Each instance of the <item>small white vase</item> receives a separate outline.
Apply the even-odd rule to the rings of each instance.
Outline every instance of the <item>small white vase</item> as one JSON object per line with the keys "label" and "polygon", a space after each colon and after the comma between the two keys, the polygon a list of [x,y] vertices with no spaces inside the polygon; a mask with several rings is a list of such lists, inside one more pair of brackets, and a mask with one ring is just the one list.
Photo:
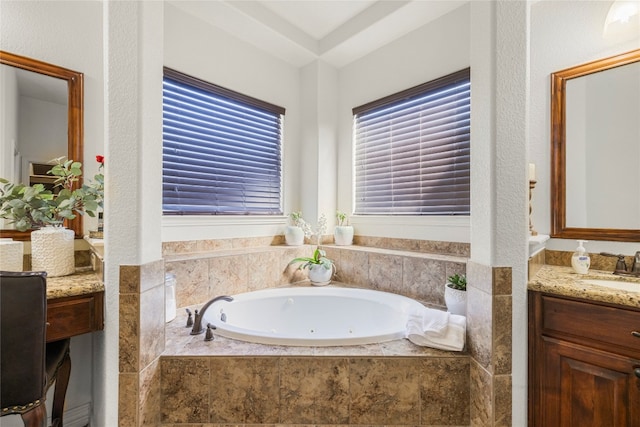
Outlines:
{"label": "small white vase", "polygon": [[48,277],[55,277],[68,275],[75,273],[74,244],[74,231],[61,227],[46,227],[31,232],[31,245],[32,271],[46,271]]}
{"label": "small white vase", "polygon": [[354,231],[353,226],[336,226],[334,229],[334,240],[336,245],[351,245],[353,241]]}
{"label": "small white vase", "polygon": [[304,242],[304,233],[301,227],[295,226],[291,226],[287,225],[285,229],[285,240],[287,245],[294,246],[301,246]]}
{"label": "small white vase", "polygon": [[448,284],[445,284],[445,301],[448,311],[452,314],[466,316],[467,296],[467,292],[449,287]]}
{"label": "small white vase", "polygon": [[333,275],[334,265],[329,269],[326,269],[323,265],[319,264],[309,265],[309,279],[312,285],[317,286],[323,286],[329,284]]}

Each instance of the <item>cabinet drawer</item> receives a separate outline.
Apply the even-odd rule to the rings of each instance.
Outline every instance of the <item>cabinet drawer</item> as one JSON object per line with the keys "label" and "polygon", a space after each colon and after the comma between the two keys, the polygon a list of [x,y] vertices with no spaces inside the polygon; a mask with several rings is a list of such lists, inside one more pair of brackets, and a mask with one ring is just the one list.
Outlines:
{"label": "cabinet drawer", "polygon": [[610,345],[631,350],[637,356],[640,352],[640,338],[631,332],[640,333],[640,312],[617,307],[610,307],[593,303],[587,303],[548,296],[542,296],[542,331],[543,335],[557,336],[580,342],[587,341],[600,344],[599,347],[607,349]]}
{"label": "cabinet drawer", "polygon": [[47,341],[49,342],[102,329],[103,323],[102,294],[90,294],[86,295],[72,297],[55,299],[47,301]]}

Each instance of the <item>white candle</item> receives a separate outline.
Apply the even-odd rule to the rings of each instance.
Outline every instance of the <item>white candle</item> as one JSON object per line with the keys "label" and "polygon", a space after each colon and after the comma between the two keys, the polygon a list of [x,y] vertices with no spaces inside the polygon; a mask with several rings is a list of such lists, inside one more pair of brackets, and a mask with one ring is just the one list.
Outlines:
{"label": "white candle", "polygon": [[536,180],[535,165],[534,163],[530,163],[529,166],[529,179],[530,181],[534,181]]}

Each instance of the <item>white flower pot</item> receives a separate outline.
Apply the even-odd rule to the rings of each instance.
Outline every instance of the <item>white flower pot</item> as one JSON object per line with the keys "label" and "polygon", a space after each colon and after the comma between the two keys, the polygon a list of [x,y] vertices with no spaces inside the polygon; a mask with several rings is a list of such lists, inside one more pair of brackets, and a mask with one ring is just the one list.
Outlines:
{"label": "white flower pot", "polygon": [[14,240],[10,238],[0,238],[0,270],[7,271],[19,272],[23,271],[23,242]]}
{"label": "white flower pot", "polygon": [[466,316],[467,296],[467,292],[465,291],[454,289],[450,287],[446,283],[445,288],[445,301],[448,311],[452,314]]}
{"label": "white flower pot", "polygon": [[353,241],[354,231],[353,226],[336,226],[334,230],[334,240],[336,245],[351,245]]}
{"label": "white flower pot", "polygon": [[326,269],[323,265],[318,264],[316,265],[310,265],[309,270],[309,278],[312,285],[318,286],[322,286],[326,285],[330,283],[334,268],[333,263],[330,269]]}
{"label": "white flower pot", "polygon": [[48,277],[53,277],[69,275],[75,272],[74,245],[74,231],[61,227],[46,227],[31,232],[31,245],[32,271],[46,271]]}
{"label": "white flower pot", "polygon": [[301,246],[304,242],[304,233],[301,227],[295,226],[291,226],[287,225],[285,229],[285,240],[287,245],[294,246]]}

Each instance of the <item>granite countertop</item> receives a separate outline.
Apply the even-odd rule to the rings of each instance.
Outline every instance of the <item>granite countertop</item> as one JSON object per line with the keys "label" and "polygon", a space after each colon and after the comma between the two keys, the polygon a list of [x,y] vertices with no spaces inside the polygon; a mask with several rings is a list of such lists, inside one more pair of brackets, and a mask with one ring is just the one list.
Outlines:
{"label": "granite countertop", "polygon": [[[575,273],[571,267],[544,265],[528,283],[528,289],[552,294],[620,305],[640,308],[640,278],[613,275],[610,271],[591,270],[585,275]],[[587,284],[579,281],[588,279],[617,281],[637,283],[637,291],[628,291]]]}
{"label": "granite countertop", "polygon": [[74,296],[89,294],[104,291],[104,285],[94,271],[89,268],[80,268],[72,275],[56,277],[47,277],[47,300],[51,299]]}

